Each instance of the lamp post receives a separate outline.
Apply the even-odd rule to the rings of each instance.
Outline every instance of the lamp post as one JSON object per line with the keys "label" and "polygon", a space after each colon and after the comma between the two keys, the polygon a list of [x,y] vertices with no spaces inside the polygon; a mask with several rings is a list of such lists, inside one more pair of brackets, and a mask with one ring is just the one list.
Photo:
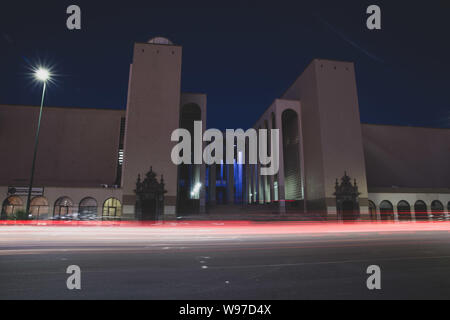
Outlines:
{"label": "lamp post", "polygon": [[35,166],[39,137],[41,121],[43,109],[44,98],[45,96],[47,80],[50,78],[50,74],[48,70],[40,68],[35,72],[36,79],[43,82],[43,89],[41,98],[41,102],[39,115],[38,124],[36,132],[34,147],[34,151],[32,164],[30,181],[29,186],[27,199],[26,212],[28,215],[30,212],[30,206],[32,189],[33,185]]}

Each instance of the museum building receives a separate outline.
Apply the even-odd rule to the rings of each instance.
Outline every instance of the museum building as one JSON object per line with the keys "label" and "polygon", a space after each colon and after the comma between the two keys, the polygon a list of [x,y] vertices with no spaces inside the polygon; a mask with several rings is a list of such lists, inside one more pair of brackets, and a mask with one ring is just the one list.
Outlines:
{"label": "museum building", "polygon": [[[178,128],[194,131],[194,121],[202,121],[202,131],[207,130],[207,94],[181,92],[182,47],[158,36],[145,43],[135,43],[130,70],[126,110],[59,107],[44,107],[30,210],[33,219],[80,219],[135,220],[171,219],[184,216],[264,213],[282,216],[292,216],[325,220],[393,220],[397,221],[444,220],[449,219],[450,203],[450,129],[362,124],[360,119],[354,63],[315,58],[288,89],[267,108],[255,122],[253,129],[279,129],[279,172],[273,176],[260,176],[261,165],[248,164],[248,153],[237,150],[234,164],[172,164],[171,153],[176,142],[171,141],[172,132]],[[3,152],[0,163],[0,185],[1,219],[12,219],[25,210],[39,106],[0,105],[0,147]]]}

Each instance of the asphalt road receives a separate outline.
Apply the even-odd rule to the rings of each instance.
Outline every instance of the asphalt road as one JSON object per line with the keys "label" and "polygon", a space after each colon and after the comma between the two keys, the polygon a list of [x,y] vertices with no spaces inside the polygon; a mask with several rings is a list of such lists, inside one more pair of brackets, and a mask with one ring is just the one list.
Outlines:
{"label": "asphalt road", "polygon": [[[190,225],[172,225],[161,227],[86,227],[0,226],[0,299],[193,299],[197,300],[220,299],[256,300],[263,299],[450,299],[450,227],[447,223],[423,225],[415,224],[379,225],[366,227],[346,225],[306,226],[299,224],[248,224],[205,224],[200,226]],[[68,290],[66,286],[67,275],[66,270],[69,265],[78,265],[81,270],[81,290]],[[381,269],[381,290],[369,291],[365,282],[369,276],[366,272],[369,265],[378,265]]]}

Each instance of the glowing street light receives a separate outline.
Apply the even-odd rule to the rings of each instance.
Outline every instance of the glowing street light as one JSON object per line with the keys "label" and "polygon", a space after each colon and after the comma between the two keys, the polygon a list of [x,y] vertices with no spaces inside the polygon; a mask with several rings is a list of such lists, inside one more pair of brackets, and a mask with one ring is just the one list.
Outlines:
{"label": "glowing street light", "polygon": [[39,80],[44,82],[44,84],[50,78],[50,74],[48,70],[41,68],[39,68],[35,73],[35,77]]}
{"label": "glowing street light", "polygon": [[43,89],[41,98],[41,102],[37,128],[36,132],[34,148],[34,152],[32,164],[31,174],[28,192],[26,209],[26,213],[30,215],[30,206],[31,196],[34,178],[35,164],[36,160],[38,143],[39,139],[40,127],[42,115],[44,99],[46,90],[46,85],[51,76],[50,72],[46,69],[40,68],[35,71],[35,78],[43,83]]}

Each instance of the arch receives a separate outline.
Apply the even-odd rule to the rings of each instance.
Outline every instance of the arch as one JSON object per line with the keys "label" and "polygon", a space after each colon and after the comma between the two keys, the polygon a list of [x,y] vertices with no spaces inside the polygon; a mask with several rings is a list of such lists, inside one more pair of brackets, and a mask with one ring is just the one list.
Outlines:
{"label": "arch", "polygon": [[57,199],[54,206],[53,217],[58,219],[63,218],[67,218],[73,215],[73,202],[68,196],[64,196]]}
{"label": "arch", "polygon": [[291,109],[287,109],[281,114],[282,124],[282,130],[283,152],[284,164],[285,186],[285,200],[301,200],[303,195],[302,194],[299,147],[300,138],[297,112]]}
{"label": "arch", "polygon": [[9,196],[9,197],[5,199],[2,205],[1,215],[1,219],[4,219],[15,218],[17,213],[24,210],[24,205],[22,199],[18,196]]}
{"label": "arch", "polygon": [[411,207],[409,203],[407,201],[403,200],[397,204],[397,206],[398,216],[399,220],[411,220]]}
{"label": "arch", "polygon": [[39,196],[33,198],[30,203],[30,215],[31,213],[33,219],[47,219],[49,215],[49,206],[48,201],[45,197],[41,196]]}
{"label": "arch", "polygon": [[442,203],[438,200],[434,200],[431,204],[431,209],[433,217],[433,220],[440,221],[441,221],[445,220],[444,213],[444,207]]}
{"label": "arch", "polygon": [[379,208],[380,212],[381,220],[385,221],[394,220],[394,208],[391,202],[387,200],[385,200],[381,202]]}
{"label": "arch", "polygon": [[424,201],[420,200],[419,200],[415,202],[414,208],[415,212],[416,220],[420,221],[424,221],[429,220],[428,214],[428,210],[427,206]]}
{"label": "arch", "polygon": [[377,219],[376,205],[375,204],[373,201],[369,200],[369,212],[370,218],[372,221],[376,221]]}
{"label": "arch", "polygon": [[113,220],[120,219],[122,215],[122,205],[120,201],[116,198],[111,197],[113,198],[108,198],[104,203],[103,205],[102,218],[108,220]]}
{"label": "arch", "polygon": [[98,205],[96,200],[94,198],[90,197],[85,197],[80,201],[79,206],[78,215],[79,213],[79,218],[83,220],[92,220],[97,218]]}

